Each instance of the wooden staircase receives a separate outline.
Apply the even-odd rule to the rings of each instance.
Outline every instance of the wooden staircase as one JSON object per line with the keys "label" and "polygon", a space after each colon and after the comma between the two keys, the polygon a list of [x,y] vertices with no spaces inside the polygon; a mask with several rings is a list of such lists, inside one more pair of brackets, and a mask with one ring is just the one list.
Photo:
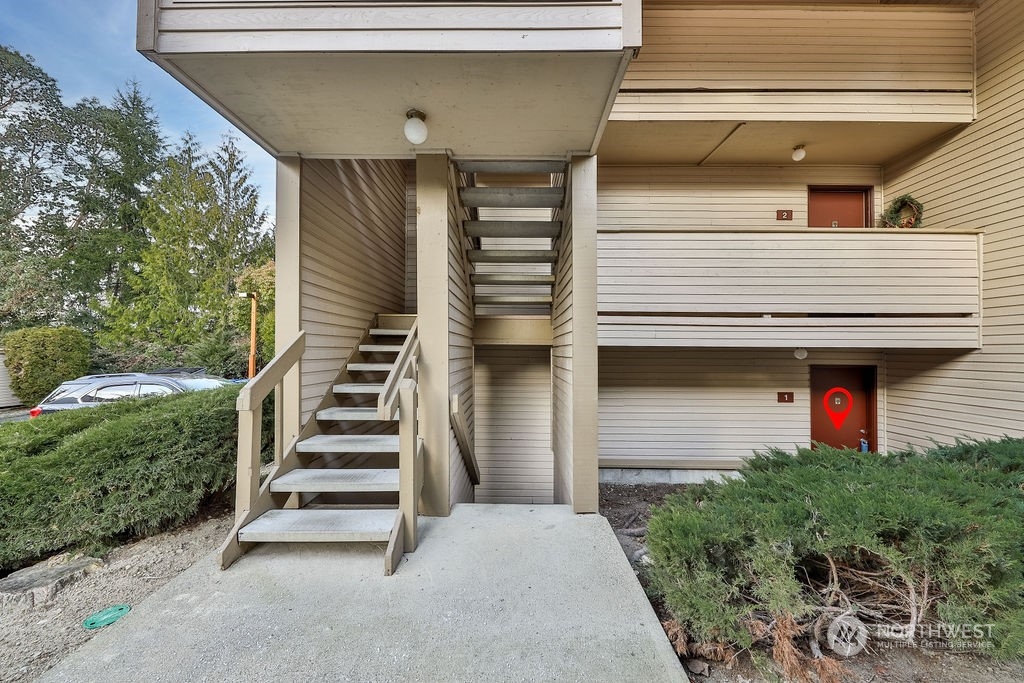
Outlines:
{"label": "wooden staircase", "polygon": [[565,201],[564,175],[567,166],[561,161],[464,161],[457,164],[465,183],[460,192],[462,203],[475,215],[462,223],[467,235],[476,247],[468,251],[468,258],[474,265],[473,283],[476,315],[550,314],[555,277],[553,269],[558,257],[556,246],[562,227],[561,221],[555,220]]}
{"label": "wooden staircase", "polygon": [[[235,526],[220,553],[224,569],[254,543],[277,542],[388,542],[384,573],[393,573],[404,549],[412,553],[416,544],[416,509],[422,481],[422,447],[417,434],[415,396],[416,356],[419,347],[414,315],[380,314],[364,334],[301,433],[282,455],[256,493],[252,471],[253,445],[243,440],[246,419],[240,419],[238,512]],[[247,385],[239,399],[240,418],[246,410],[257,410],[261,397],[247,398],[246,390],[261,386],[259,375]],[[273,361],[260,375],[274,368]],[[402,403],[406,416],[397,408]]]}

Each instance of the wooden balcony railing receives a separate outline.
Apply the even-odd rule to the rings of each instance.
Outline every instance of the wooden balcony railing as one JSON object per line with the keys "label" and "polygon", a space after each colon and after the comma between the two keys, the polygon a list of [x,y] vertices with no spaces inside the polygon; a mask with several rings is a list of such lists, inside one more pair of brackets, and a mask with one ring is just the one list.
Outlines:
{"label": "wooden balcony railing", "polygon": [[982,235],[978,234],[908,230],[805,229],[788,231],[676,231],[608,232],[598,235],[598,278],[599,344],[608,345],[755,347],[814,346],[844,348],[978,348],[980,344]]}

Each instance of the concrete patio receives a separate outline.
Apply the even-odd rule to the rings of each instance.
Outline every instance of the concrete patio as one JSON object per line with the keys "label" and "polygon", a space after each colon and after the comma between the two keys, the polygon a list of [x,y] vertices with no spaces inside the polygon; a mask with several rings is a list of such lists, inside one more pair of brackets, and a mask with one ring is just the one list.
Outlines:
{"label": "concrete patio", "polygon": [[421,518],[422,544],[404,560],[394,577],[384,577],[381,546],[262,545],[223,572],[211,555],[163,587],[42,677],[43,681],[422,681],[520,681],[655,682],[687,679],[605,518],[594,515],[575,515],[564,506],[457,505],[449,518]]}

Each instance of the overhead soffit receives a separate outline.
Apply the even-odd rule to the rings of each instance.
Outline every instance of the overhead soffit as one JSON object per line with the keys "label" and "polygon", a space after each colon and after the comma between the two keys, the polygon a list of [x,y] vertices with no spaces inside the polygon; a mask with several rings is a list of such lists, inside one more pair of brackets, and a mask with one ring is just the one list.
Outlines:
{"label": "overhead soffit", "polygon": [[807,154],[804,164],[867,165],[884,165],[961,125],[948,123],[864,122],[737,122],[733,121],[703,122],[654,121],[648,122],[612,121],[607,124],[598,153],[601,162],[611,164],[769,164],[792,163],[790,157],[794,146],[804,144]]}
{"label": "overhead soffit", "polygon": [[[460,156],[564,156],[568,151],[589,150],[598,132],[609,95],[614,87],[622,55],[615,52],[585,53],[453,53],[333,54],[309,53],[181,55],[168,58],[169,63],[204,92],[205,98],[276,152],[309,156],[378,157],[407,157],[425,149],[447,149]],[[406,111],[413,106],[426,113],[430,137],[421,149],[412,147],[401,134]]]}

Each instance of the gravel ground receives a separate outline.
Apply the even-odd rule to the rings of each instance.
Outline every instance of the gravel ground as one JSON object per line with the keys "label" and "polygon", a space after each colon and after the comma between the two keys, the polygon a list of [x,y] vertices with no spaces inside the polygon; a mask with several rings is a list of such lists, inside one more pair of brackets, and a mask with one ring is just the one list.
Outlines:
{"label": "gravel ground", "polygon": [[0,615],[0,682],[9,683],[34,680],[67,654],[76,649],[98,631],[85,630],[82,623],[89,615],[115,604],[135,605],[200,559],[220,546],[232,525],[232,515],[219,510],[215,515],[182,528],[114,549],[106,556],[102,567],[74,583],[61,589],[51,601],[27,610],[10,609]]}

